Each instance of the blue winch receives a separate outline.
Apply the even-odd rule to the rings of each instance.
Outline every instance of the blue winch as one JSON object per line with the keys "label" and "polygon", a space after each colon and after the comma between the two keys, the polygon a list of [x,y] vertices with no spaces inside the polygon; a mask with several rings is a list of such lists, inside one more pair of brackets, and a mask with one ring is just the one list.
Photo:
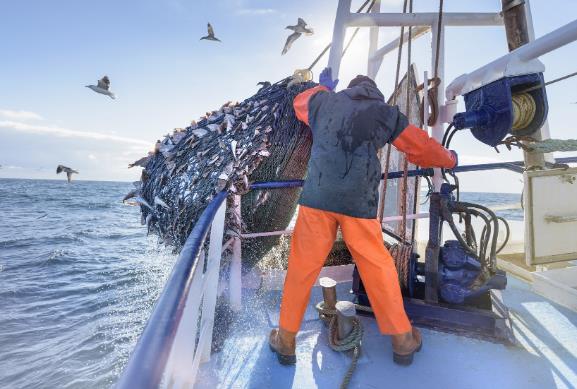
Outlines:
{"label": "blue winch", "polygon": [[548,110],[548,105],[542,72],[518,76],[504,77],[465,94],[464,98],[466,106],[466,112],[458,113],[453,117],[453,125],[458,129],[470,128],[475,138],[488,145],[495,146],[499,144],[508,133],[517,136],[528,136],[539,130],[547,118]]}

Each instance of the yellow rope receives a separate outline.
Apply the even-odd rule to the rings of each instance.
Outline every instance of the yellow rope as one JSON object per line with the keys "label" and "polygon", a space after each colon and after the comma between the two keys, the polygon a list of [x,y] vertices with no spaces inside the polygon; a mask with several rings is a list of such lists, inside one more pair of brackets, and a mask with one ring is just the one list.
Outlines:
{"label": "yellow rope", "polygon": [[514,118],[512,128],[513,131],[517,131],[528,127],[533,120],[535,116],[536,110],[536,104],[532,96],[528,93],[522,93],[520,94],[516,94],[512,96],[513,114]]}

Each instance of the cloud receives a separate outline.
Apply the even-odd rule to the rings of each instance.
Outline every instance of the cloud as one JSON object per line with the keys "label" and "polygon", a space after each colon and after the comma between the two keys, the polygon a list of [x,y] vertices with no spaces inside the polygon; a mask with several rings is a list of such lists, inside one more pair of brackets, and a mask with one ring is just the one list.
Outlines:
{"label": "cloud", "polygon": [[238,10],[236,13],[239,15],[268,15],[277,13],[278,11],[274,9],[268,8],[245,8]]}
{"label": "cloud", "polygon": [[12,110],[0,109],[0,116],[10,120],[41,120],[44,118],[38,114],[30,111],[20,110]]}
{"label": "cloud", "polygon": [[89,154],[88,157],[88,159],[93,160],[97,160],[97,157],[93,154]]}
{"label": "cloud", "polygon": [[82,138],[87,139],[109,141],[132,144],[146,146],[152,146],[152,143],[147,141],[108,134],[104,134],[95,132],[81,131],[75,130],[54,126],[37,125],[13,121],[0,121],[0,128],[10,129],[19,132],[37,133],[69,138]]}

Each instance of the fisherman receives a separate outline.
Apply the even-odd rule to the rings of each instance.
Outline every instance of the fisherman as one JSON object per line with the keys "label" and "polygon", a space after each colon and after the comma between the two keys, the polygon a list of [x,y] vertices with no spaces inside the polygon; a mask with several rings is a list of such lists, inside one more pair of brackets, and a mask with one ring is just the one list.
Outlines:
{"label": "fisherman", "polygon": [[308,303],[311,290],[334,243],[338,226],[357,266],[370,300],[380,332],[391,336],[394,362],[403,365],[411,365],[414,353],[422,349],[421,333],[411,325],[405,311],[397,274],[392,257],[384,245],[380,223],[377,219],[378,188],[382,175],[378,152],[388,142],[406,155],[410,162],[422,167],[453,168],[458,164],[457,153],[444,148],[423,130],[410,124],[406,116],[399,112],[398,107],[386,104],[383,96],[373,80],[366,76],[358,75],[349,83],[348,88],[337,93],[333,92],[339,80],[333,80],[331,69],[327,67],[320,75],[320,85],[304,91],[294,98],[294,107],[297,118],[312,129],[313,143],[306,178],[300,199],[298,215],[292,238],[287,272],[281,304],[279,326],[270,333],[269,341],[271,349],[276,352],[279,362],[283,364],[296,363],[295,340]]}

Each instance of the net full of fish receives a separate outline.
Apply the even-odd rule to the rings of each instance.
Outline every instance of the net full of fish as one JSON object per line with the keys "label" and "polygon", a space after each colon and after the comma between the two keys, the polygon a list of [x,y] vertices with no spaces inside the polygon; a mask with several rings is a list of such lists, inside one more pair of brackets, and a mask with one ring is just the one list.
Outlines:
{"label": "net full of fish", "polygon": [[[156,144],[154,152],[131,165],[144,167],[140,181],[135,182],[135,188],[124,199],[141,206],[142,223],[147,225],[149,233],[157,234],[165,244],[170,245],[179,251],[201,213],[219,191],[227,190],[232,194],[242,194],[242,226],[228,206],[226,235],[234,236],[241,231],[257,232],[280,230],[287,228],[294,212],[300,189],[288,189],[248,192],[249,183],[261,181],[272,181],[304,178],[312,141],[309,129],[296,118],[292,103],[298,93],[316,85],[310,82],[287,86],[291,82],[289,77],[275,84],[263,87],[253,96],[239,103],[227,103],[215,111],[207,112],[205,116],[185,129],[177,129]],[[257,258],[276,244],[279,237],[268,237],[244,242],[243,256]]]}

